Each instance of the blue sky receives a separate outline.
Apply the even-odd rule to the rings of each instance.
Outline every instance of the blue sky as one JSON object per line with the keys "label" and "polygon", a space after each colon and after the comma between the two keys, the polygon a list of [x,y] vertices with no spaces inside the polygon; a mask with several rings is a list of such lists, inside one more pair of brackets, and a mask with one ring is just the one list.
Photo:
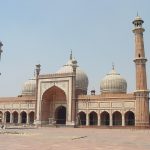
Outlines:
{"label": "blue sky", "polygon": [[[99,93],[99,86],[101,79],[112,69],[112,62],[114,62],[116,70],[127,80],[128,86],[128,92],[133,92],[135,89],[135,66],[133,62],[134,56],[134,36],[132,32],[133,27],[132,22],[138,12],[145,22],[143,26],[146,30],[144,34],[146,57],[150,60],[150,41],[149,43],[150,35],[150,10],[149,8],[150,4],[149,0],[94,0],[4,0],[0,0],[0,40],[4,43],[3,50],[2,59],[0,63],[0,71],[2,74],[0,77],[0,96],[16,96],[20,94],[23,83],[28,79],[33,77],[35,65],[39,63],[42,65],[41,74],[50,73],[55,73],[60,67],[66,63],[69,58],[70,50],[72,48],[74,57],[77,59],[79,65],[87,74],[89,78],[89,91],[94,88],[97,94]],[[147,61],[147,68],[148,84],[150,88],[150,61]]]}

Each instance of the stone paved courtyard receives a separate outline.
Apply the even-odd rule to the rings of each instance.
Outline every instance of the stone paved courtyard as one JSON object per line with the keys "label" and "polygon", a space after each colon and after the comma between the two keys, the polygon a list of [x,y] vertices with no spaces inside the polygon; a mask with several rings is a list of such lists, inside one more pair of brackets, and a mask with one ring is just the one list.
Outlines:
{"label": "stone paved courtyard", "polygon": [[139,130],[135,129],[107,129],[85,128],[54,128],[42,127],[44,128],[32,129],[9,129],[1,130],[0,133],[0,150],[37,150],[35,149],[42,150],[95,150],[149,150],[150,148],[150,130],[143,129]]}

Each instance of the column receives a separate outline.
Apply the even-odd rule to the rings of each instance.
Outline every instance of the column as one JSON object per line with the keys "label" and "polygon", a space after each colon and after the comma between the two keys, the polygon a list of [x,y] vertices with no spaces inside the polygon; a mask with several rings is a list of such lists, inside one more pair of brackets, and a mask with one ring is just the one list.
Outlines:
{"label": "column", "polygon": [[6,113],[4,113],[4,123],[6,123]]}
{"label": "column", "polygon": [[89,126],[89,115],[90,114],[86,113],[86,126]]}
{"label": "column", "polygon": [[2,119],[2,123],[5,123],[5,113],[3,113]]}
{"label": "column", "polygon": [[10,115],[10,123],[13,123],[13,116],[11,112]]}
{"label": "column", "polygon": [[27,121],[26,119],[26,124],[29,124],[29,114],[27,112],[27,119],[26,117]]}
{"label": "column", "polygon": [[110,112],[110,125],[108,126],[113,126],[112,114]]}
{"label": "column", "polygon": [[18,112],[18,124],[22,123],[21,122],[21,116]]}
{"label": "column", "polygon": [[125,126],[125,122],[124,113],[122,115],[122,126]]}
{"label": "column", "polygon": [[101,125],[100,114],[98,114],[98,126],[100,126]]}

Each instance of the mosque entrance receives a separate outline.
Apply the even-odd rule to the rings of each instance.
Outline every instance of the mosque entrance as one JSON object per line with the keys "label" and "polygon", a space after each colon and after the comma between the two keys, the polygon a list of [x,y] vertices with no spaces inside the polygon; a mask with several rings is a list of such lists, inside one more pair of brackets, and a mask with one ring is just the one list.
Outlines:
{"label": "mosque entrance", "polygon": [[62,106],[61,106],[57,108],[55,114],[56,125],[57,124],[66,124],[66,107]]}
{"label": "mosque entrance", "polygon": [[[41,108],[41,120],[43,124],[50,124],[56,121],[57,124],[65,124],[66,122],[66,107],[63,107],[67,105],[66,96],[65,92],[60,88],[54,85],[54,86],[45,91],[42,97]],[[52,120],[54,121],[51,121]]]}

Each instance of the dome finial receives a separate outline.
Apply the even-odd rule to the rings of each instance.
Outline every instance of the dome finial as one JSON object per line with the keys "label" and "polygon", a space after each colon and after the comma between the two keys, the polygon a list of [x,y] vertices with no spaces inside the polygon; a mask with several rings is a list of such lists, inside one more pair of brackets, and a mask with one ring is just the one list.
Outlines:
{"label": "dome finial", "polygon": [[137,17],[138,15],[138,10],[137,12]]}
{"label": "dome finial", "polygon": [[72,60],[72,49],[70,49],[71,51],[70,56],[70,60]]}

